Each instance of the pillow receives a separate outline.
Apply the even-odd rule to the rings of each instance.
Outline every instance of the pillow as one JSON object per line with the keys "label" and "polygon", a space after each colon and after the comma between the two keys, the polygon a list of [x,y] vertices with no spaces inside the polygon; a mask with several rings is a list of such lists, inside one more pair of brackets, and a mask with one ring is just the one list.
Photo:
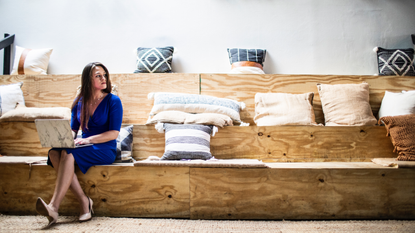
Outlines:
{"label": "pillow", "polygon": [[28,49],[16,46],[14,62],[12,71],[10,75],[37,75],[42,74],[47,75],[47,69],[49,62],[50,56],[53,50],[53,49],[49,48],[39,49]]}
{"label": "pillow", "polygon": [[163,123],[186,124],[193,124],[212,125],[223,128],[225,126],[229,126],[233,125],[231,117],[222,114],[210,113],[203,113],[195,114],[187,113],[180,111],[162,111],[154,116],[154,117],[148,120],[146,124]]}
{"label": "pillow", "polygon": [[153,116],[163,111],[180,111],[190,113],[216,113],[226,115],[231,118],[235,121],[240,122],[240,109],[245,109],[245,104],[241,102],[223,98],[219,98],[205,95],[191,94],[173,93],[158,92],[154,93],[149,93],[148,96],[149,99],[154,99],[154,104],[149,116]]}
{"label": "pillow", "polygon": [[387,91],[385,91],[385,94],[382,100],[379,112],[378,113],[378,117],[379,119],[385,116],[395,116],[400,115],[415,114],[415,91],[402,91],[402,93],[395,93]]}
{"label": "pillow", "polygon": [[19,121],[32,122],[36,119],[66,119],[71,120],[71,112],[70,108],[64,107],[55,107],[43,108],[27,107],[18,105],[16,109],[11,110],[4,114],[0,117],[0,121]]}
{"label": "pillow", "polygon": [[125,126],[121,127],[119,134],[117,138],[117,154],[115,162],[131,162],[133,161],[132,156],[133,136],[133,125],[127,125],[129,126]]}
{"label": "pillow", "polygon": [[365,83],[360,84],[341,84],[335,85],[321,84],[317,84],[318,89],[322,105],[322,109],[324,114],[326,126],[354,126],[375,125],[377,121],[372,112],[369,102],[369,84]]}
{"label": "pillow", "polygon": [[213,157],[210,152],[210,136],[214,134],[217,129],[215,126],[198,125],[186,124],[178,124],[160,123],[156,125],[156,129],[160,132],[165,131],[165,152],[160,160],[169,160],[192,159],[200,159],[207,160]]}
{"label": "pillow", "polygon": [[170,46],[168,47],[154,48],[145,48],[139,47],[137,50],[137,58],[136,69],[134,73],[172,73],[171,66],[174,48]]}
{"label": "pillow", "polygon": [[11,110],[15,109],[17,105],[18,104],[22,106],[26,105],[25,104],[22,90],[21,89],[22,84],[23,86],[23,82],[19,82],[19,83],[10,84],[6,85],[1,85],[0,88],[0,116],[1,116]]}
{"label": "pillow", "polygon": [[410,48],[406,49],[385,49],[377,46],[374,50],[377,54],[378,66],[378,70],[380,75],[404,76],[415,76],[415,71],[413,63],[414,63],[414,49]]}
{"label": "pillow", "polygon": [[408,114],[410,115],[390,116],[383,117],[378,121],[384,123],[387,130],[387,136],[391,136],[391,141],[394,147],[394,152],[398,153],[397,159],[403,161],[415,161],[415,114]]}
{"label": "pillow", "polygon": [[228,52],[228,56],[230,61],[230,65],[236,62],[247,61],[255,62],[263,66],[263,62],[265,61],[266,54],[266,50],[264,49],[250,49],[232,48],[228,48],[227,50]]}
{"label": "pillow", "polygon": [[231,69],[230,74],[265,74],[265,73],[262,69],[258,67],[246,66],[241,66],[239,67],[235,67]]}
{"label": "pillow", "polygon": [[277,93],[256,93],[255,98],[255,115],[254,120],[257,126],[289,125],[316,125],[314,111],[312,104],[313,101],[314,93],[309,93],[299,94]]}
{"label": "pillow", "polygon": [[[118,95],[118,89],[117,85],[112,84],[111,93],[115,95]],[[77,88],[75,96],[76,97],[80,94],[82,85],[79,85]]]}

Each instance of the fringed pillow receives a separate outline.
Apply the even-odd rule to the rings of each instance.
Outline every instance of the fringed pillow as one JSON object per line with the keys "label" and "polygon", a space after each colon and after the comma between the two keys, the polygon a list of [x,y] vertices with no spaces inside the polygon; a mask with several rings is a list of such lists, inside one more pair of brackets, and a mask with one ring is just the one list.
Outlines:
{"label": "fringed pillow", "polygon": [[415,161],[415,114],[408,114],[410,115],[390,116],[383,117],[379,120],[379,124],[384,123],[387,130],[387,136],[391,136],[391,141],[394,147],[394,152],[398,153],[397,159],[403,161]]}
{"label": "fringed pillow", "polygon": [[177,124],[159,123],[155,125],[157,131],[161,133],[165,132],[165,152],[160,160],[170,160],[193,159],[198,159],[207,160],[212,158],[210,150],[210,137],[214,135],[217,131],[217,127],[213,126],[200,125],[188,124]]}

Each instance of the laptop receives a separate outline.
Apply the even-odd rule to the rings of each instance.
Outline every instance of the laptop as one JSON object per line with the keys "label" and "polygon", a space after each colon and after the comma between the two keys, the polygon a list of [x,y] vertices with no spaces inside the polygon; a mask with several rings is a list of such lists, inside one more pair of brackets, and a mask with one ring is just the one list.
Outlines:
{"label": "laptop", "polygon": [[90,146],[94,144],[83,144],[75,145],[71,127],[70,126],[70,121],[65,119],[36,119],[35,122],[38,134],[42,147],[65,148],[74,148]]}

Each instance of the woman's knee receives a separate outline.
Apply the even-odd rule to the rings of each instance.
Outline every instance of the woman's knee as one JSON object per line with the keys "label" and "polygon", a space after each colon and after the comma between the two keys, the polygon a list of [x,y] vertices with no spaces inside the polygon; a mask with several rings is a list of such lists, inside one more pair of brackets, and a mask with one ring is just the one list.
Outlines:
{"label": "woman's knee", "polygon": [[53,165],[55,166],[55,164],[59,164],[60,160],[60,151],[52,150],[50,150],[48,156],[49,154],[49,158]]}

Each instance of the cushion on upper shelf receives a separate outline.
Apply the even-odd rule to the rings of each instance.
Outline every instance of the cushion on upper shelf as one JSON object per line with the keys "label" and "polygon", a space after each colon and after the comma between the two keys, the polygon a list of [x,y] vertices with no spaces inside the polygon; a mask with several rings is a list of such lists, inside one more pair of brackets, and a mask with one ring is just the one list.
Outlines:
{"label": "cushion on upper shelf", "polygon": [[314,93],[310,92],[310,93],[299,94],[277,93],[256,93],[255,98],[255,115],[254,120],[257,126],[288,125],[316,125],[313,104]]}
{"label": "cushion on upper shelf", "polygon": [[233,125],[232,120],[229,116],[221,114],[213,113],[200,113],[196,114],[188,113],[180,111],[162,111],[154,116],[148,120],[146,124],[164,123],[185,124],[192,124],[213,125],[219,127],[229,126]]}
{"label": "cushion on upper shelf", "polygon": [[[189,124],[178,124],[160,123],[156,125],[156,128],[162,126],[165,132],[165,151],[161,159],[164,160],[196,159],[208,160],[212,157],[210,150],[210,136],[218,129],[214,126],[199,125]],[[160,132],[160,128],[156,130]]]}
{"label": "cushion on upper shelf", "polygon": [[137,58],[136,69],[133,73],[171,73],[172,71],[171,65],[172,63],[174,48],[170,46],[166,47],[162,47],[146,48],[141,47],[137,48]]}
{"label": "cushion on upper shelf", "polygon": [[153,116],[163,111],[180,111],[190,113],[216,113],[226,115],[236,122],[240,122],[240,109],[245,109],[245,103],[239,102],[229,99],[223,98],[219,98],[211,96],[194,94],[173,93],[161,92],[157,92],[155,93],[149,93],[148,96],[149,99],[154,99],[154,104],[149,116]]}
{"label": "cushion on upper shelf", "polygon": [[403,91],[399,93],[390,92],[385,90],[385,94],[382,100],[379,112],[378,113],[378,117],[379,119],[385,116],[395,116],[400,115],[415,114],[415,91]]}
{"label": "cushion on upper shelf", "polygon": [[378,70],[380,75],[403,76],[415,76],[414,61],[414,49],[410,48],[406,49],[385,49],[377,46],[374,50],[377,54],[378,66]]}
{"label": "cushion on upper shelf", "polygon": [[266,54],[266,50],[264,49],[252,49],[232,48],[227,48],[230,64],[236,63],[234,62],[248,61],[255,62],[263,66],[263,62],[265,61]]}
{"label": "cushion on upper shelf", "polygon": [[365,83],[359,84],[339,84],[335,85],[323,84],[317,84],[318,89],[322,105],[322,109],[324,114],[326,126],[353,126],[376,125],[377,121],[373,114],[369,101],[369,84]]}
{"label": "cushion on upper shelf", "polygon": [[415,161],[415,114],[410,114],[408,115],[390,116],[386,116],[379,119],[379,123],[384,123],[387,130],[387,135],[391,137],[391,141],[394,147],[394,152],[398,153],[397,159],[403,161]]}
{"label": "cushion on upper shelf", "polygon": [[10,111],[16,108],[17,105],[23,106],[26,104],[25,103],[22,90],[21,89],[22,84],[23,86],[23,82],[18,82],[20,83],[16,83],[5,85],[0,85],[0,117],[9,111]]}
{"label": "cushion on upper shelf", "polygon": [[21,106],[20,104],[13,110],[9,111],[0,117],[0,121],[21,121],[32,122],[36,119],[66,119],[71,120],[71,112],[70,108],[64,107],[49,107],[43,108],[29,107]]}
{"label": "cushion on upper shelf", "polygon": [[11,75],[37,75],[41,74],[46,75],[49,62],[50,56],[53,50],[53,49],[49,48],[37,49],[28,49],[16,46],[14,61],[12,70]]}

